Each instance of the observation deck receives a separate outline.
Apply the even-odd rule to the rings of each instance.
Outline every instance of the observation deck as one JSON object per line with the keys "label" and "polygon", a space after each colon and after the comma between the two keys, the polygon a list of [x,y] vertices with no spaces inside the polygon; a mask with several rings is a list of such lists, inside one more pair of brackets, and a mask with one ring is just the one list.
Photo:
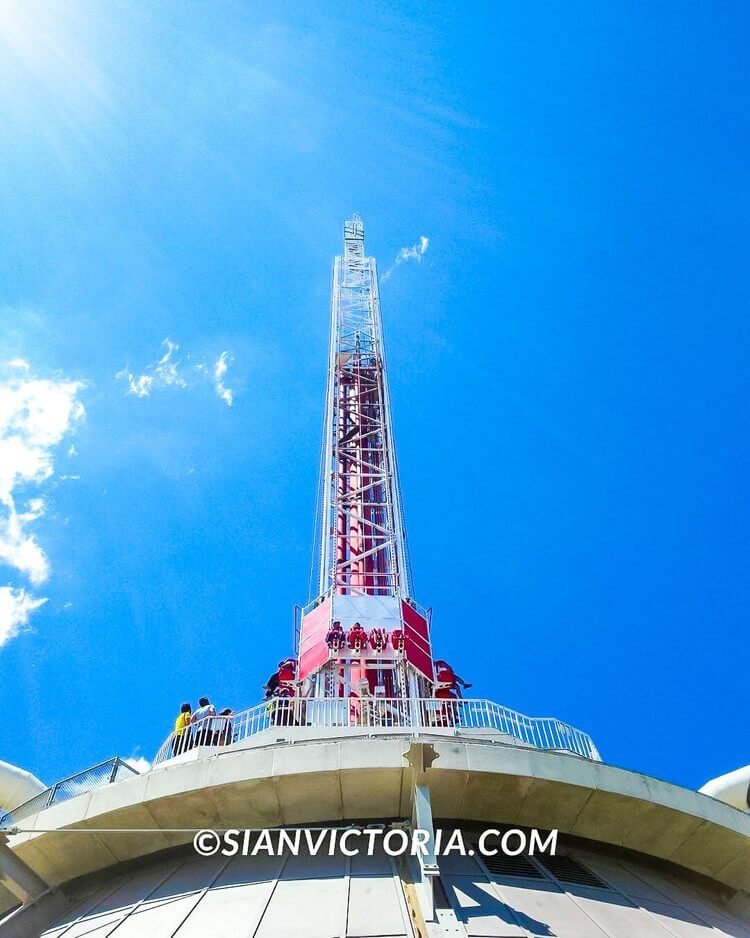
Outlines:
{"label": "observation deck", "polygon": [[[377,698],[365,700],[318,698],[279,700],[264,702],[226,717],[217,716],[195,725],[184,735],[169,734],[158,750],[152,762],[152,770],[167,763],[193,760],[221,748],[241,749],[278,743],[352,736],[466,736],[490,739],[508,745],[571,753],[593,761],[602,761],[597,748],[589,735],[555,718],[532,717],[485,699],[439,700],[432,698],[410,700]],[[125,761],[115,757],[62,780],[0,817],[0,830],[16,827],[24,819],[52,806],[139,774]]]}

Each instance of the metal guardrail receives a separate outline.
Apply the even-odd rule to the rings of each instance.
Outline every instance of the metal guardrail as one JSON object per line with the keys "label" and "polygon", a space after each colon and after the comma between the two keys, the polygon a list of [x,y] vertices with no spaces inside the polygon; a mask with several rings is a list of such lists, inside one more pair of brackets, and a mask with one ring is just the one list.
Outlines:
{"label": "metal guardrail", "polygon": [[195,747],[208,746],[219,747],[239,743],[273,727],[369,728],[401,730],[413,733],[438,728],[449,728],[460,734],[462,730],[488,729],[504,733],[524,745],[538,749],[567,751],[595,761],[602,761],[597,748],[589,735],[554,718],[533,718],[484,699],[462,699],[450,700],[431,698],[416,699],[374,698],[278,698],[226,717],[208,717],[180,733],[170,733],[153,760],[154,767]]}
{"label": "metal guardrail", "polygon": [[[155,766],[196,747],[221,747],[241,742],[269,729],[282,727],[363,728],[403,731],[413,734],[438,728],[456,731],[487,729],[506,734],[524,745],[538,749],[567,751],[594,761],[602,761],[597,748],[589,735],[555,718],[533,718],[485,699],[317,698],[278,698],[225,717],[210,717],[188,728],[182,734],[170,733],[152,761]],[[118,756],[62,780],[0,817],[0,828],[14,827],[20,821],[46,808],[87,792],[141,773]]]}
{"label": "metal guardrail", "polygon": [[136,776],[140,773],[119,757],[115,757],[62,780],[8,812],[0,816],[0,828],[13,827],[21,820],[55,804],[60,803],[78,795],[120,780],[126,777]]}

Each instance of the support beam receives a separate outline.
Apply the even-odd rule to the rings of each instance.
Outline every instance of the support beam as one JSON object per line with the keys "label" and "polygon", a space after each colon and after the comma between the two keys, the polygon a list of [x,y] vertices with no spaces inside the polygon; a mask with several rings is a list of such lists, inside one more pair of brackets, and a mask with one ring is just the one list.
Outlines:
{"label": "support beam", "polygon": [[50,890],[50,886],[12,851],[8,844],[8,835],[0,832],[0,882],[25,905],[32,903]]}
{"label": "support beam", "polygon": [[412,768],[412,807],[411,820],[412,830],[426,831],[425,853],[417,852],[416,865],[418,869],[418,881],[414,884],[416,893],[419,899],[425,921],[434,921],[435,911],[433,878],[440,875],[435,850],[435,838],[429,784],[427,774],[428,770],[437,757],[434,747],[428,743],[413,742],[404,757]]}

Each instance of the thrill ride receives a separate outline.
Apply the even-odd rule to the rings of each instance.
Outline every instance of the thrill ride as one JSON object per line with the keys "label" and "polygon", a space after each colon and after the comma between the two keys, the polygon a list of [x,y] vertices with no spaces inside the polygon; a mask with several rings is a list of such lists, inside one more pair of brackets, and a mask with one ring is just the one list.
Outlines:
{"label": "thrill ride", "polygon": [[376,260],[365,255],[363,221],[356,215],[344,224],[343,254],[334,260],[331,306],[331,330],[317,534],[314,550],[318,567],[318,596],[303,609],[296,632],[297,659],[293,674],[286,659],[266,685],[266,697],[364,698],[412,699],[460,697],[460,686],[468,687],[445,661],[434,662],[430,636],[430,614],[413,599],[392,423],[383,337]]}

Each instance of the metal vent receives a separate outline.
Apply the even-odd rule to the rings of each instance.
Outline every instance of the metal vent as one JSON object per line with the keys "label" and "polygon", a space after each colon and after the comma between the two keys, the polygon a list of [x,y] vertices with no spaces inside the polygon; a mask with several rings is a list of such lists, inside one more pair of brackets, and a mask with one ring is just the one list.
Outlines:
{"label": "metal vent", "polygon": [[540,879],[544,878],[539,869],[524,855],[510,856],[500,852],[495,856],[483,856],[482,860],[484,864],[491,873],[502,876],[521,877]]}
{"label": "metal vent", "polygon": [[540,863],[558,880],[563,883],[607,889],[611,888],[595,874],[570,856],[561,854],[557,855],[545,855],[538,858]]}

